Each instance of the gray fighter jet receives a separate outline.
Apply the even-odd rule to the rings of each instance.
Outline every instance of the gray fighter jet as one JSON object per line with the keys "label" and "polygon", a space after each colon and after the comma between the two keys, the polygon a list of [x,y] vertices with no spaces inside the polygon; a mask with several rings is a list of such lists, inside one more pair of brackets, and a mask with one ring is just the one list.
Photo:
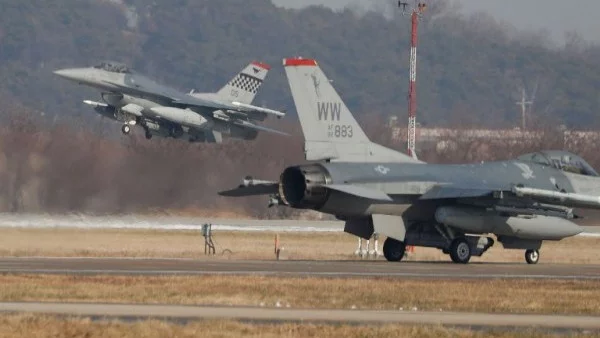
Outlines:
{"label": "gray fighter jet", "polygon": [[263,121],[270,114],[281,119],[286,113],[256,106],[251,104],[270,68],[264,63],[252,62],[216,93],[183,93],[158,83],[120,63],[110,62],[102,62],[96,66],[88,68],[61,69],[53,72],[61,77],[97,89],[101,91],[102,102],[87,100],[83,102],[93,107],[101,115],[123,123],[122,130],[123,134],[129,134],[133,125],[140,125],[145,131],[146,138],[150,139],[153,135],[187,139],[191,142],[210,142],[221,143],[222,135],[247,140],[255,139],[259,131],[285,134],[278,131],[258,125],[256,121]]}
{"label": "gray fighter jet", "polygon": [[260,181],[247,177],[239,188],[220,193],[227,196],[271,195],[271,203],[302,209],[310,209],[334,215],[345,222],[345,231],[366,239],[377,233],[387,236],[383,249],[385,258],[390,261],[399,261],[403,258],[406,245],[439,248],[457,263],[467,263],[472,256],[480,256],[494,244],[494,239],[486,236],[493,233],[506,249],[524,249],[527,263],[534,264],[538,262],[540,248],[543,240],[558,240],[581,233],[582,229],[572,221],[575,217],[573,207],[600,209],[600,178],[595,170],[579,156],[563,151],[543,151],[521,156],[513,160],[461,165],[427,164],[401,153],[371,142],[362,130],[315,61],[308,59],[285,59],[284,65],[305,138],[305,158],[316,163],[288,167],[282,173],[278,181]]}

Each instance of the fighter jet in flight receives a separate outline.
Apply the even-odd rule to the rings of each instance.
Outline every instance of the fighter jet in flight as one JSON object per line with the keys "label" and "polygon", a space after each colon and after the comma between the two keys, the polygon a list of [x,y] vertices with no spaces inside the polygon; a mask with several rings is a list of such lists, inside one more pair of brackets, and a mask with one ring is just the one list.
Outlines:
{"label": "fighter jet in flight", "polygon": [[525,250],[525,258],[528,264],[536,264],[540,258],[539,250],[544,240],[558,240],[581,233],[582,229],[572,221],[576,216],[573,211],[574,207],[600,209],[600,178],[595,170],[579,156],[563,151],[545,151],[524,155],[512,160],[462,165],[427,164],[404,154],[371,142],[360,127],[314,59],[284,59],[285,69],[304,135],[306,159],[315,163],[288,167],[282,173],[278,181],[260,181],[247,177],[239,188],[220,193],[227,196],[271,195],[271,204],[280,204],[299,209],[310,209],[334,215],[345,222],[345,232],[367,239],[375,233],[387,236],[383,249],[385,258],[390,261],[401,261],[407,245],[437,248],[448,254],[455,263],[467,263],[472,256],[480,256],[494,244],[494,239],[488,234],[494,234],[504,248]]}
{"label": "fighter jet in flight", "polygon": [[285,133],[258,125],[257,122],[265,120],[267,116],[272,115],[281,118],[286,113],[252,105],[252,101],[270,69],[268,65],[258,62],[252,62],[216,93],[184,93],[169,87],[159,84],[151,79],[134,71],[125,65],[113,62],[102,62],[96,66],[88,68],[61,69],[53,72],[61,77],[74,82],[95,88],[101,91],[102,101],[85,100],[83,102],[93,107],[98,114],[123,123],[121,130],[123,134],[130,134],[132,126],[138,125],[143,128],[147,139],[157,136],[187,139],[191,142],[211,142],[220,143],[223,135],[239,139],[250,140],[255,139],[259,131],[271,132],[281,134]]}

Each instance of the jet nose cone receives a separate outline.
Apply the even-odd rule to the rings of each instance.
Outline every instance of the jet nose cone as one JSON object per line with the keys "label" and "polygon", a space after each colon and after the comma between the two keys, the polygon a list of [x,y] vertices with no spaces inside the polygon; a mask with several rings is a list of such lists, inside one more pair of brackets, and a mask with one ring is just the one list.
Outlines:
{"label": "jet nose cone", "polygon": [[63,78],[74,81],[78,81],[84,79],[85,75],[85,72],[81,69],[60,69],[53,72],[53,73]]}

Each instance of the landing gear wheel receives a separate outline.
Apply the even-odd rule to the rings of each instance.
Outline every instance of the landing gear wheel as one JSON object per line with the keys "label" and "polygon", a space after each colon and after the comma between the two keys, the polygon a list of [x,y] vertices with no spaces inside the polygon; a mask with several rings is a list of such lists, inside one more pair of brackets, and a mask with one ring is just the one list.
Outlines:
{"label": "landing gear wheel", "polygon": [[121,130],[124,135],[128,135],[131,131],[131,127],[127,124],[124,124],[121,129]]}
{"label": "landing gear wheel", "polygon": [[471,249],[467,240],[463,237],[459,237],[454,240],[451,245],[449,250],[451,259],[455,263],[463,264],[467,264],[471,257]]}
{"label": "landing gear wheel", "polygon": [[537,264],[539,260],[539,251],[530,249],[531,250],[526,250],[525,255],[526,262],[529,264]]}
{"label": "landing gear wheel", "polygon": [[404,256],[406,246],[404,242],[388,237],[385,241],[383,246],[383,250],[384,256],[388,261],[395,262],[399,262]]}
{"label": "landing gear wheel", "polygon": [[153,135],[148,131],[146,131],[145,134],[145,138],[149,140],[153,138],[152,137]]}

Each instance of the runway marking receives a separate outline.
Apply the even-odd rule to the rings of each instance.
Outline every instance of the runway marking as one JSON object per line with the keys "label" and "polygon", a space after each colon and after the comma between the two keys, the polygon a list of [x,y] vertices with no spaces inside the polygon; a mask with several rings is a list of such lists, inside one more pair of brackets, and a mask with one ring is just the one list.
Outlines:
{"label": "runway marking", "polygon": [[168,275],[226,275],[239,276],[248,275],[271,276],[326,277],[396,277],[419,278],[460,279],[551,279],[574,280],[600,280],[600,276],[573,275],[505,274],[466,274],[432,273],[364,272],[316,272],[300,271],[296,272],[282,271],[241,270],[233,271],[205,270],[200,271],[188,270],[133,270],[99,269],[12,269],[0,268],[0,273],[39,274],[63,274],[86,275],[100,275],[104,274],[113,275],[147,275],[151,276]]}
{"label": "runway marking", "polygon": [[452,312],[439,312],[356,310],[289,309],[284,309],[253,307],[196,306],[178,305],[104,304],[76,303],[59,303],[7,302],[0,304],[0,312],[18,312],[66,315],[111,317],[168,318],[229,319],[249,320],[331,322],[384,323],[447,325],[465,325],[486,327],[490,326],[519,327],[535,327],[561,329],[573,329],[600,330],[600,317],[586,316],[507,314],[466,313]]}

